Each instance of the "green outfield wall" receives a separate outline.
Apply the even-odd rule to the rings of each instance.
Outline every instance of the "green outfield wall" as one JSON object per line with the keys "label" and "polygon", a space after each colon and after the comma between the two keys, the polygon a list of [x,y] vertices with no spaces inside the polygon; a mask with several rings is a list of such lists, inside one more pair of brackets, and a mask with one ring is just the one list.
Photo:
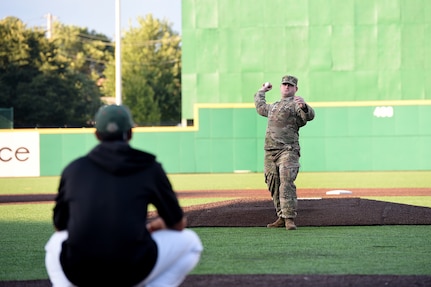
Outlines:
{"label": "green outfield wall", "polygon": [[213,0],[182,0],[182,118],[192,119],[195,103],[249,103],[253,94],[266,80],[275,83],[277,88],[282,76],[288,73],[299,77],[299,94],[309,102],[412,100],[431,99],[431,5],[431,1],[422,0]]}
{"label": "green outfield wall", "polygon": [[[431,137],[431,101],[419,102],[393,101],[384,106],[376,106],[376,102],[363,102],[354,106],[347,106],[341,102],[328,107],[328,103],[311,102],[316,111],[316,118],[301,129],[301,171],[308,172],[352,171],[406,171],[431,170],[431,151],[430,147]],[[263,172],[263,149],[266,119],[256,114],[253,104],[202,104],[195,107],[195,127],[135,128],[131,145],[155,154],[168,173],[228,173],[241,171]],[[85,154],[98,143],[94,135],[94,129],[43,129],[0,132],[1,145],[0,156],[0,176],[18,176],[27,158],[32,159],[37,153],[40,164],[40,173],[30,174],[36,176],[56,176],[72,160]],[[39,136],[40,147],[29,145],[37,141],[35,134]],[[15,175],[7,174],[11,169],[17,170]],[[16,135],[20,135],[19,140],[13,141]],[[30,170],[38,169],[31,165]],[[22,151],[17,154],[16,150]]]}
{"label": "green outfield wall", "polygon": [[[196,119],[195,105],[205,105],[252,104],[254,94],[263,82],[270,81],[276,87],[267,95],[268,103],[279,99],[278,86],[283,75],[292,74],[299,78],[299,94],[316,108],[316,119],[301,130],[302,157],[301,162],[303,171],[424,170],[431,168],[429,161],[431,141],[430,133],[431,71],[431,1],[421,0],[234,0],[182,0],[182,119]],[[250,162],[246,169],[261,170],[263,134],[263,120],[253,118],[254,110],[230,111],[225,115],[219,110],[201,112],[212,120],[223,123],[224,128],[216,129],[217,123],[213,122],[207,131],[205,125],[197,135],[208,133],[208,145],[217,143],[232,150],[231,158],[225,161],[227,169],[243,168],[236,163],[235,158],[243,158],[243,154],[237,146],[243,144],[245,149],[251,149],[250,154],[257,154],[255,162]],[[236,122],[239,114],[247,115],[241,126]],[[239,136],[234,142],[225,141],[232,134]],[[254,125],[258,131],[255,135],[248,129]],[[218,162],[223,159],[216,154],[212,160]],[[243,130],[234,132],[229,125]]]}

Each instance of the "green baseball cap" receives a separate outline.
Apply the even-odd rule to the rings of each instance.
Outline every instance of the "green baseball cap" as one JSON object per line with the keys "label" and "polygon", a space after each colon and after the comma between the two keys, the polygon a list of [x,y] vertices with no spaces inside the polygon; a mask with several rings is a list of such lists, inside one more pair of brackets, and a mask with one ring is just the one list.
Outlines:
{"label": "green baseball cap", "polygon": [[296,77],[289,75],[287,75],[282,77],[282,84],[286,84],[284,83],[290,84],[294,86],[297,86],[298,80]]}
{"label": "green baseball cap", "polygon": [[105,105],[100,108],[96,114],[95,119],[95,126],[98,133],[108,136],[120,135],[127,131],[131,129],[134,125],[130,111],[126,106],[120,105]]}

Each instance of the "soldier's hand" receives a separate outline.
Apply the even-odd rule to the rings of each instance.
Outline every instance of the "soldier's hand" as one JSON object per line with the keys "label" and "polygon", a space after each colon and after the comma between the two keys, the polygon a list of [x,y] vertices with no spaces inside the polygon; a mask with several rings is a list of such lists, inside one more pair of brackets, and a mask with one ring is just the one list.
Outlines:
{"label": "soldier's hand", "polygon": [[265,82],[259,90],[260,91],[266,92],[271,90],[272,88],[272,84],[270,82],[266,82],[266,84]]}
{"label": "soldier's hand", "polygon": [[301,109],[305,109],[306,108],[306,104],[304,99],[303,98],[299,96],[295,96],[294,99],[294,100],[298,105]]}

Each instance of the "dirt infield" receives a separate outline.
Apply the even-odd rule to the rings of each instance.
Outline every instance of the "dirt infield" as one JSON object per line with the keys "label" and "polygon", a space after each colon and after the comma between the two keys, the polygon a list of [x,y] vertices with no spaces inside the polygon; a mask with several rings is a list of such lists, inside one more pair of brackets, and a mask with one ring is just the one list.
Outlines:
{"label": "dirt infield", "polygon": [[[370,188],[366,189],[362,188],[348,189],[353,193],[350,195],[334,196],[325,194],[329,189],[298,189],[297,194],[299,199],[312,198],[353,198],[371,196],[431,196],[431,188],[394,188],[380,189]],[[188,191],[180,191],[177,193],[179,198],[213,198],[222,197],[254,199],[259,198],[269,200],[269,192],[265,190],[255,190],[251,189],[249,190],[210,190]],[[28,194],[0,195],[0,204],[12,203],[37,202],[53,201],[56,195],[52,194]]]}
{"label": "dirt infield", "polygon": [[[319,189],[299,189],[298,216],[296,222],[299,228],[306,226],[327,226],[417,224],[422,225],[431,225],[431,208],[422,207],[399,204],[363,199],[358,197],[371,196],[431,196],[431,189],[352,189],[352,195],[334,196],[325,195],[327,190]],[[184,191],[178,192],[179,198],[214,198],[219,197],[235,199],[208,204],[198,205],[184,208],[190,227],[241,227],[264,226],[275,219],[274,209],[268,192],[264,190],[231,190],[213,191]],[[234,287],[289,286],[303,287],[320,286],[356,286],[431,286],[431,276],[359,275],[276,275],[257,274],[259,275],[189,275],[181,286],[186,287],[198,286],[213,287]],[[42,194],[40,195],[6,195],[0,196],[0,204],[45,202],[54,200],[54,194]],[[33,280],[29,281],[0,281],[0,287],[43,287],[50,286],[48,280]],[[156,216],[153,212],[150,216]]]}

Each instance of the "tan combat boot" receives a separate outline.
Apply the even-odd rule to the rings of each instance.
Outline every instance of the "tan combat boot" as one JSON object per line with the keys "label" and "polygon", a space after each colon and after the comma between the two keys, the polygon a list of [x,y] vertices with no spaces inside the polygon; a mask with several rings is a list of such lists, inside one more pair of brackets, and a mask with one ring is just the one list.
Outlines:
{"label": "tan combat boot", "polygon": [[285,221],[285,226],[287,230],[296,230],[297,228],[293,220],[294,219],[288,218],[286,218]]}
{"label": "tan combat boot", "polygon": [[285,225],[285,219],[281,217],[279,217],[276,221],[267,225],[267,228],[275,228],[284,227]]}

